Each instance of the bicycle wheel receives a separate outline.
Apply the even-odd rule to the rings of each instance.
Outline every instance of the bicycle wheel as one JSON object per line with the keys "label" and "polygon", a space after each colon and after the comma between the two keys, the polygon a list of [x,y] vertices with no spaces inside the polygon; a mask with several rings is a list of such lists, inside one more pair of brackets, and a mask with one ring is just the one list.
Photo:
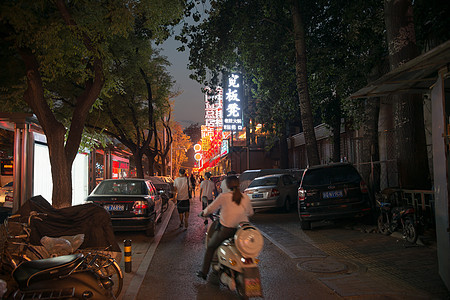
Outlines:
{"label": "bicycle wheel", "polygon": [[101,276],[105,276],[110,277],[113,283],[112,291],[113,295],[117,298],[120,294],[122,290],[123,286],[123,273],[120,267],[116,261],[112,258],[106,255],[100,254],[91,254],[97,256],[94,263],[95,267],[95,271]]}

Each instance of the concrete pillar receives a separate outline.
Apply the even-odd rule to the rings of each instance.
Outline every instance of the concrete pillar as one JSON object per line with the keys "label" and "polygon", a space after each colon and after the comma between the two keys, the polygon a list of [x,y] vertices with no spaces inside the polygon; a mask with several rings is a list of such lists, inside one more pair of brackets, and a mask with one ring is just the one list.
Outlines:
{"label": "concrete pillar", "polygon": [[449,165],[448,148],[450,145],[448,137],[450,133],[447,129],[447,123],[445,119],[445,108],[446,102],[445,100],[443,72],[441,72],[431,92],[432,110],[432,133],[433,155],[434,196],[435,200],[436,229],[437,247],[439,270],[440,275],[447,287],[450,291],[450,233],[449,210],[449,194],[448,177]]}
{"label": "concrete pillar", "polygon": [[31,197],[32,189],[32,176],[33,154],[33,137],[30,132],[30,125],[24,122],[16,121],[14,128],[14,164],[13,169],[14,193],[13,212],[16,212],[22,204]]}

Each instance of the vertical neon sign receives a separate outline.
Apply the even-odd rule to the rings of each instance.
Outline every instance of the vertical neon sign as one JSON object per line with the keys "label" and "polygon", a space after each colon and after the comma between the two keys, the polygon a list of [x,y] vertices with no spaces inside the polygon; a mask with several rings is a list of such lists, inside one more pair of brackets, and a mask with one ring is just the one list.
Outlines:
{"label": "vertical neon sign", "polygon": [[223,101],[223,131],[238,131],[243,129],[243,116],[241,102],[243,94],[242,92],[243,90],[242,77],[240,74],[232,73],[226,80]]}

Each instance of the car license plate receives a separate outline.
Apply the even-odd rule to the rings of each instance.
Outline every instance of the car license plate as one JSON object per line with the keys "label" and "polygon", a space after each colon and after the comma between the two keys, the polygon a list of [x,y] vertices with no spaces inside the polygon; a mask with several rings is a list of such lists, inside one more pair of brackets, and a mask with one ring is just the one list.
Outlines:
{"label": "car license plate", "polygon": [[261,198],[264,196],[261,194],[253,194],[252,197],[252,199]]}
{"label": "car license plate", "polygon": [[323,198],[325,199],[334,198],[338,198],[343,197],[343,191],[341,190],[338,190],[334,191],[327,191],[323,192]]}
{"label": "car license plate", "polygon": [[108,211],[124,211],[124,205],[116,204],[112,204],[114,205],[106,205],[102,206]]}

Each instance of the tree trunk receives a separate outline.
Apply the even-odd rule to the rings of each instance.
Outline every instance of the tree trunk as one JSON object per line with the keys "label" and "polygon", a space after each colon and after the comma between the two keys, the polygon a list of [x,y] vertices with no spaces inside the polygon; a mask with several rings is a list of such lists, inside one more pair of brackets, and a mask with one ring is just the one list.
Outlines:
{"label": "tree trunk", "polygon": [[310,165],[318,165],[320,162],[319,155],[315,133],[312,111],[309,94],[307,79],[306,56],[306,48],[305,43],[304,28],[302,20],[298,1],[293,0],[291,4],[291,10],[293,23],[295,46],[296,68],[296,80],[299,99],[299,104],[302,123],[307,153],[308,163]]}
{"label": "tree trunk", "polygon": [[[369,185],[371,193],[374,193],[380,190],[380,173],[381,167],[379,163],[379,154],[378,131],[378,123],[380,107],[380,98],[368,98],[366,101],[364,117],[365,121],[363,125],[364,131],[362,154],[362,162],[366,163],[371,162],[370,164],[365,164],[360,171],[363,178]],[[374,164],[373,162],[378,162]]]}
{"label": "tree trunk", "polygon": [[97,98],[99,94],[104,82],[101,63],[98,59],[94,59],[93,69],[95,73],[95,79],[86,81],[86,88],[82,95],[77,98],[77,103],[72,114],[72,121],[67,140],[65,141],[66,129],[55,117],[44,97],[44,91],[38,63],[33,53],[28,49],[19,49],[19,52],[25,64],[27,77],[27,89],[24,95],[24,99],[36,115],[43,130],[46,136],[49,150],[49,157],[51,166],[53,187],[52,194],[52,205],[56,208],[61,208],[71,206],[72,202],[72,177],[71,171],[73,162],[77,154],[85,121],[90,108]]}
{"label": "tree trunk", "polygon": [[335,113],[333,117],[332,118],[333,140],[333,162],[339,162],[341,157],[341,143],[340,145],[341,138],[340,134],[341,124],[341,114],[342,116],[341,107],[341,103],[340,98],[336,97],[333,104]]}
{"label": "tree trunk", "polygon": [[340,134],[340,119],[339,122],[335,121],[332,129],[333,133],[333,159],[332,157],[333,162],[339,162],[341,157],[341,150],[340,143],[341,139]]}
{"label": "tree trunk", "polygon": [[[395,95],[393,98],[393,110],[397,159],[399,173],[399,183],[401,187],[415,189],[429,189],[431,185],[431,180],[429,172],[424,125],[423,106],[421,95],[417,94],[408,94],[406,95]],[[393,70],[418,55],[418,50],[416,44],[411,1],[407,0],[385,0],[384,4],[385,10],[385,19],[389,49],[389,57],[390,69]]]}
{"label": "tree trunk", "polygon": [[133,152],[133,157],[135,162],[136,168],[136,174],[137,178],[144,178],[143,164],[142,163],[143,153],[142,153],[139,148],[137,151]]}

